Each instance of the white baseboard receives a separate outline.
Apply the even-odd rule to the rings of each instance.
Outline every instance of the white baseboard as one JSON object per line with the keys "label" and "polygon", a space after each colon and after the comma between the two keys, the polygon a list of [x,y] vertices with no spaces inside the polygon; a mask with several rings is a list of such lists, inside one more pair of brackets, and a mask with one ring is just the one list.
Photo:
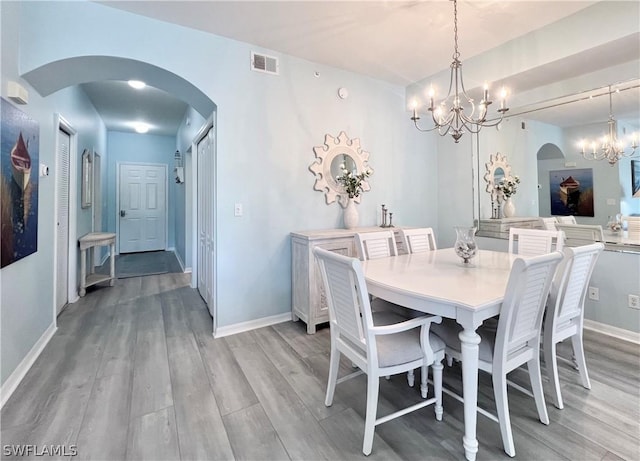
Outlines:
{"label": "white baseboard", "polygon": [[192,268],[190,267],[185,267],[184,269],[184,273],[192,273]]}
{"label": "white baseboard", "polygon": [[272,325],[289,321],[292,319],[291,312],[285,313],[254,320],[221,327],[218,327],[214,335],[215,338],[219,338],[260,328]]}
{"label": "white baseboard", "polygon": [[17,367],[7,379],[0,389],[0,409],[6,403],[36,360],[55,333],[57,329],[55,322],[54,321],[45,331]]}
{"label": "white baseboard", "polygon": [[584,328],[614,337],[637,344],[640,344],[640,333],[620,328],[606,324],[587,319],[584,319]]}

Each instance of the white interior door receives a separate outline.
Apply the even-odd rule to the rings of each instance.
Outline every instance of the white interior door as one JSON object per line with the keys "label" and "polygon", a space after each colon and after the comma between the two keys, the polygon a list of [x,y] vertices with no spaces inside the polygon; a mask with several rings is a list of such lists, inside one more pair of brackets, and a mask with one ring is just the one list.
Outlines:
{"label": "white interior door", "polygon": [[124,253],[160,250],[166,249],[167,218],[166,201],[167,169],[165,165],[136,164],[121,164],[119,179],[119,252]]}
{"label": "white interior door", "polygon": [[205,136],[197,144],[198,200],[197,211],[198,219],[198,291],[207,304],[211,315],[214,316],[215,266],[214,228],[215,230],[214,197],[215,189],[213,180],[214,176],[214,131],[211,127]]}
{"label": "white interior door", "polygon": [[[101,155],[94,153],[93,166],[93,210],[92,208],[93,216],[93,232],[102,232],[102,197],[101,174]],[[93,265],[96,266],[100,264],[103,250],[101,246],[96,246],[94,249]]]}
{"label": "white interior door", "polygon": [[56,195],[57,199],[56,234],[56,311],[58,315],[68,301],[68,286],[69,282],[68,275],[69,233],[69,172],[70,146],[71,138],[70,134],[60,129],[58,139],[58,144],[56,150]]}

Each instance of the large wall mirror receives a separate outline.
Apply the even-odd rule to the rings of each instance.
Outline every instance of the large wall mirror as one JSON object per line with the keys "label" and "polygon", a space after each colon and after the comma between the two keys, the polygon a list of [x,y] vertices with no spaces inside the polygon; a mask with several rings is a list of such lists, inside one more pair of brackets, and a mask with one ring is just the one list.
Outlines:
{"label": "large wall mirror", "polygon": [[[342,174],[342,170],[346,169],[354,174],[359,174],[366,170],[374,172],[368,164],[369,153],[361,149],[359,138],[350,139],[343,130],[336,138],[326,133],[324,145],[313,147],[316,159],[308,168],[317,177],[313,188],[318,191],[324,192],[327,205],[337,201],[344,207],[348,204],[349,198],[342,185],[337,182],[336,178]],[[365,179],[362,184],[364,191],[370,190],[369,184]],[[362,196],[357,196],[353,200],[359,203]]]}
{"label": "large wall mirror", "polygon": [[[619,214],[640,214],[640,199],[633,197],[631,158],[623,158],[612,166],[605,160],[599,161],[586,159],[581,155],[580,141],[584,139],[600,140],[607,132],[607,122],[610,112],[608,93],[609,82],[603,82],[601,86],[592,91],[555,98],[513,108],[498,130],[482,130],[478,136],[477,172],[485,165],[484,181],[485,187],[475,189],[478,217],[483,220],[492,217],[491,196],[490,185],[503,170],[506,176],[517,174],[522,181],[514,198],[519,216],[551,216],[551,198],[550,172],[559,172],[567,177],[577,170],[592,169],[594,211],[593,216],[577,216],[580,223],[606,225],[608,216]],[[628,140],[632,133],[640,133],[640,78],[612,86],[613,115],[617,123],[618,138]],[[508,171],[501,164],[501,160],[491,155],[500,151],[508,160]]]}

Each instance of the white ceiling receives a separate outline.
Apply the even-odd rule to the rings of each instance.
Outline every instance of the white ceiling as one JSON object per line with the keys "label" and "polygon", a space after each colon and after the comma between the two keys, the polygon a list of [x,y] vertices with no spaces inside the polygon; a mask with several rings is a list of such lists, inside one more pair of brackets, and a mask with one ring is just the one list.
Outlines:
{"label": "white ceiling", "polygon": [[[341,68],[397,84],[406,85],[448,68],[453,50],[453,3],[447,0],[425,1],[326,1],[99,1],[105,5],[145,16],[249,43],[325,65]],[[459,49],[463,60],[486,51],[508,41],[561,19],[597,2],[591,1],[476,1],[460,0],[458,5]],[[122,120],[146,117],[150,124],[165,128],[150,131],[157,134],[175,134],[185,109],[184,104],[161,92],[146,91],[135,94],[126,86],[112,82],[97,82],[83,85],[109,129],[123,130]],[[604,50],[598,57],[589,57],[589,62],[611,59],[611,50]],[[568,72],[558,65],[554,72]],[[546,69],[544,77],[548,79],[551,69]],[[155,118],[162,113],[164,120]]]}

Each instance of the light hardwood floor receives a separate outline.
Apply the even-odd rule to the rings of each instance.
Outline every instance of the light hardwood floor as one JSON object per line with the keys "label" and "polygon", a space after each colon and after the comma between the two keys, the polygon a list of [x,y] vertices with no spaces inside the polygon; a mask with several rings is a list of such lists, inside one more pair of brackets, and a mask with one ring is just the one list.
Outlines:
{"label": "light hardwood floor", "polygon": [[[363,375],[338,386],[332,408],[323,405],[328,370],[329,328],[321,328],[316,335],[306,335],[304,322],[289,322],[219,339],[211,337],[211,320],[199,295],[190,288],[185,274],[164,274],[119,280],[114,287],[94,287],[83,299],[65,309],[59,319],[57,332],[1,412],[3,458],[7,458],[5,445],[16,444],[77,446],[77,459],[125,460],[279,460],[362,459],[366,382]],[[517,460],[640,460],[640,358],[638,346],[587,331],[585,347],[593,389],[582,389],[578,374],[565,364],[560,364],[565,410],[555,409],[547,393],[550,426],[538,422],[533,399],[511,388],[509,394]],[[462,405],[445,395],[443,422],[435,422],[432,406],[377,427],[371,460],[462,460]],[[420,400],[418,389],[409,388],[403,374],[382,381],[379,414],[389,412],[394,406]],[[478,418],[479,461],[509,459],[503,451],[498,425],[480,414]],[[494,411],[490,377],[481,372],[479,404]],[[445,386],[460,390],[460,366],[444,369]],[[518,369],[509,376],[516,382],[527,383],[526,374]],[[344,363],[342,373],[350,371],[350,364]],[[560,346],[561,353],[568,354],[568,348]]]}

